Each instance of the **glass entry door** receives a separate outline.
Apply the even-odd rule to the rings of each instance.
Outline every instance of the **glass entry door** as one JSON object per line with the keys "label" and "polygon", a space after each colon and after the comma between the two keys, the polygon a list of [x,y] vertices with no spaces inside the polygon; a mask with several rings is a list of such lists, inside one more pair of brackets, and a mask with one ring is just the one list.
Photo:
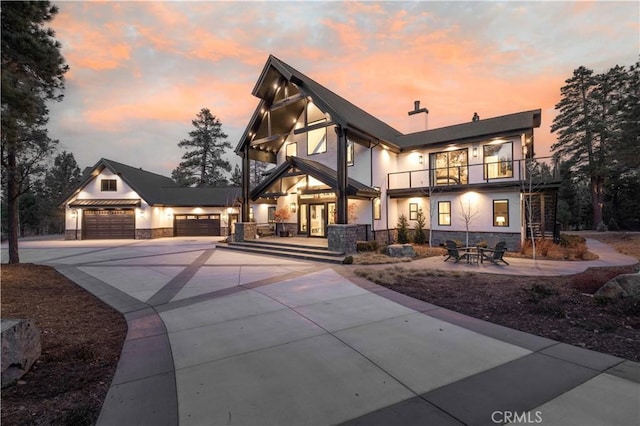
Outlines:
{"label": "glass entry door", "polygon": [[309,204],[309,235],[313,237],[325,237],[325,225],[326,221],[325,208],[326,205],[324,203],[320,204]]}

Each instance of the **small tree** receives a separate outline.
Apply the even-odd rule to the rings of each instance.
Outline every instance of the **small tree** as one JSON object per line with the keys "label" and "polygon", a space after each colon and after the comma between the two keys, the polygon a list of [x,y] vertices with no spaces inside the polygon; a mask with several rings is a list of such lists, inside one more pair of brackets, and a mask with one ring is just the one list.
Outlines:
{"label": "small tree", "polygon": [[426,220],[424,215],[422,209],[419,209],[416,217],[414,242],[417,244],[425,244],[426,240],[426,235],[424,231]]}
{"label": "small tree", "polygon": [[288,208],[282,208],[277,210],[274,214],[274,219],[276,223],[276,234],[278,234],[278,224],[282,224],[282,232],[287,232],[284,222],[290,218],[290,213]]}
{"label": "small tree", "polygon": [[403,244],[409,243],[409,235],[408,231],[409,227],[408,221],[405,215],[401,214],[399,217],[397,228],[398,227],[397,231],[398,235],[398,243]]}
{"label": "small tree", "polygon": [[469,247],[469,232],[470,224],[473,223],[479,214],[478,207],[472,208],[471,201],[471,197],[467,197],[466,204],[460,201],[460,205],[461,209],[460,218],[464,221],[465,225],[466,238],[465,243],[466,246]]}

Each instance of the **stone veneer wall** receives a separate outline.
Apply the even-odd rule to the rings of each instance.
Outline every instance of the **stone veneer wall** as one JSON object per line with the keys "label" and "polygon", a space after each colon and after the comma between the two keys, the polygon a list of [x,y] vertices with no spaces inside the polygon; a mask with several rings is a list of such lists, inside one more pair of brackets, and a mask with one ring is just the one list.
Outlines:
{"label": "stone veneer wall", "polygon": [[[512,251],[516,251],[520,249],[521,241],[521,237],[520,233],[477,232],[469,232],[469,244],[473,246],[481,242],[485,242],[490,248],[495,246],[498,242],[502,241],[506,242],[507,250]],[[444,245],[446,240],[460,241],[464,245],[466,241],[466,231],[440,231],[434,230],[432,236],[432,242],[434,246]],[[426,234],[428,239],[428,230],[425,230]]]}
{"label": "stone veneer wall", "polygon": [[330,251],[341,252],[346,254],[357,253],[358,229],[358,225],[352,224],[333,224],[328,226],[327,234],[328,244],[328,248]]}
{"label": "stone veneer wall", "polygon": [[168,227],[170,228],[160,228],[152,229],[151,232],[151,237],[152,239],[159,238],[174,237],[174,231],[172,227]]}
{"label": "stone veneer wall", "polygon": [[242,242],[248,240],[253,240],[257,234],[257,222],[236,222],[235,227],[235,231],[234,240],[237,242]]}

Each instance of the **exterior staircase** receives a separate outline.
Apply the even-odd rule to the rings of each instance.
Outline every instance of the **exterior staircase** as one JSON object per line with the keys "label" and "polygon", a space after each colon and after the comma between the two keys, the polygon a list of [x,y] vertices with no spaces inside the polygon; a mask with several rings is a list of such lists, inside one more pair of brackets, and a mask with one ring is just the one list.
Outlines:
{"label": "exterior staircase", "polygon": [[216,244],[217,248],[228,250],[234,250],[247,253],[253,253],[305,260],[342,264],[345,258],[345,253],[330,251],[324,246],[294,242],[288,242],[286,238],[264,238],[266,239],[247,240],[243,242],[220,242]]}

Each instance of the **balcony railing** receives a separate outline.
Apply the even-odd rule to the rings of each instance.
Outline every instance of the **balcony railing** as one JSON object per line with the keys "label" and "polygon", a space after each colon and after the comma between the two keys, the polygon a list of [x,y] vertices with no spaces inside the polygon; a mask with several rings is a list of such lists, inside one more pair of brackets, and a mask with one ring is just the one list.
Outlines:
{"label": "balcony railing", "polygon": [[414,189],[448,186],[462,186],[476,184],[504,182],[522,183],[530,178],[536,183],[558,181],[559,177],[558,168],[554,161],[553,157],[545,157],[541,158],[503,161],[426,169],[388,173],[387,188],[391,190],[396,189]]}

